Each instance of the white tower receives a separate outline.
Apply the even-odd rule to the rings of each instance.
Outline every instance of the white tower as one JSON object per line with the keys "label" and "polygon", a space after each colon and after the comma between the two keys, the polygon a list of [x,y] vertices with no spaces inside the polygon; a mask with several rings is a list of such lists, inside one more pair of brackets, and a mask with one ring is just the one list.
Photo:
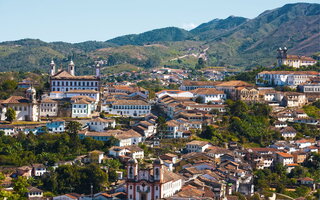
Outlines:
{"label": "white tower", "polygon": [[136,159],[131,159],[128,161],[127,168],[127,179],[130,180],[134,180],[138,174],[138,163]]}
{"label": "white tower", "polygon": [[55,64],[53,60],[52,60],[50,64],[50,75],[53,76],[56,72]]}
{"label": "white tower", "polygon": [[100,65],[99,62],[96,66],[96,77],[100,77]]}
{"label": "white tower", "polygon": [[26,96],[32,103],[36,103],[36,91],[32,86],[26,90]]}
{"label": "white tower", "polygon": [[68,66],[68,72],[73,76],[75,76],[75,66],[73,61],[71,60]]}
{"label": "white tower", "polygon": [[156,159],[153,163],[153,172],[154,180],[157,181],[162,182],[163,180],[163,161],[160,158]]}

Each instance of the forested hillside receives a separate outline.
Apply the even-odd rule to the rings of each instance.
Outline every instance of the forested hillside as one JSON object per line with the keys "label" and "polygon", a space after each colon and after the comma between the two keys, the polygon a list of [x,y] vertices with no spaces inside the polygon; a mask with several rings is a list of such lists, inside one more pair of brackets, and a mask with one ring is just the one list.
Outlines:
{"label": "forested hillside", "polygon": [[170,65],[178,67],[191,67],[200,54],[204,55],[207,59],[207,65],[216,66],[236,66],[240,68],[249,68],[257,65],[270,66],[275,62],[276,50],[279,46],[287,46],[290,54],[307,55],[311,56],[320,52],[320,4],[296,3],[298,4],[288,4],[280,8],[266,11],[253,19],[231,16],[225,19],[216,19],[200,25],[194,29],[189,31],[174,27],[162,28],[139,34],[135,34],[118,37],[104,42],[90,41],[74,44],[62,42],[47,43],[37,39],[26,39],[0,43],[0,71],[38,71],[43,72],[47,71],[50,60],[54,59],[58,66],[67,66],[67,62],[72,58],[76,64],[79,74],[92,73],[91,67],[95,60],[101,59],[113,62],[105,62],[110,66],[126,63],[140,67],[150,68],[159,65]]}

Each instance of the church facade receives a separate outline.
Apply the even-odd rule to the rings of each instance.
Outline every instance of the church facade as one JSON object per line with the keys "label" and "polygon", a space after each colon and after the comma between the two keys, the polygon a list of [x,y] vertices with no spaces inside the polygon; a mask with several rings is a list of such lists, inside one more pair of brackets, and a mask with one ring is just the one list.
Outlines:
{"label": "church facade", "polygon": [[26,90],[26,95],[25,97],[21,96],[12,96],[5,100],[1,102],[0,103],[0,120],[6,120],[5,114],[9,108],[12,108],[16,113],[16,120],[19,121],[38,121],[39,119],[39,105],[36,99],[36,90],[32,87],[30,87],[30,88]]}
{"label": "church facade", "polygon": [[278,66],[285,65],[296,68],[299,68],[303,66],[308,66],[313,65],[317,63],[317,61],[310,57],[304,56],[292,55],[288,55],[287,53],[287,49],[285,46],[283,49],[281,48],[278,49],[277,64]]}
{"label": "church facade", "polygon": [[170,171],[164,165],[162,161],[158,159],[153,162],[152,167],[139,167],[138,163],[136,159],[129,159],[127,166],[127,177],[126,181],[127,193],[127,200],[155,200],[169,197],[180,191],[183,185],[183,180],[181,176]]}
{"label": "church facade", "polygon": [[61,93],[69,92],[75,90],[91,90],[100,91],[100,67],[98,64],[96,67],[96,75],[94,76],[76,76],[75,73],[75,66],[72,60],[71,60],[68,66],[68,70],[59,69],[56,73],[56,68],[55,63],[51,60],[50,67],[50,86],[51,92],[63,92]]}

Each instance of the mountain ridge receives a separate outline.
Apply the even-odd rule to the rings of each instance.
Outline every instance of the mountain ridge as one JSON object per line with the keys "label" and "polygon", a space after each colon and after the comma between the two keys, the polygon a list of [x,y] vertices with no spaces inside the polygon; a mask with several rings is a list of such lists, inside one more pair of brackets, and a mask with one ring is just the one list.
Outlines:
{"label": "mountain ridge", "polygon": [[[169,63],[173,58],[192,53],[199,54],[203,49],[208,48],[206,54],[208,64],[226,66],[230,65],[239,66],[272,65],[275,59],[276,49],[280,46],[287,46],[290,53],[302,55],[311,55],[320,51],[320,36],[319,32],[320,14],[320,4],[301,3],[287,4],[279,8],[264,11],[256,17],[252,19],[236,16],[230,16],[224,19],[214,19],[208,22],[204,23],[189,31],[175,27],[168,27],[156,29],[138,34],[132,34],[121,36],[105,41],[88,41],[77,43],[55,42],[45,42],[38,39],[25,39],[13,41],[0,42],[0,71],[17,70],[25,71],[31,69],[41,70],[54,58],[58,64],[62,64],[73,58],[75,62],[79,64],[80,73],[84,73],[89,72],[88,66],[94,65],[94,59],[108,59],[109,56],[114,54],[122,62],[129,62],[124,57],[130,57],[131,64],[137,64],[142,67],[144,62],[151,57],[160,57],[161,64],[180,66],[176,63]],[[134,48],[139,52],[134,52]],[[108,49],[103,51],[99,49]]]}

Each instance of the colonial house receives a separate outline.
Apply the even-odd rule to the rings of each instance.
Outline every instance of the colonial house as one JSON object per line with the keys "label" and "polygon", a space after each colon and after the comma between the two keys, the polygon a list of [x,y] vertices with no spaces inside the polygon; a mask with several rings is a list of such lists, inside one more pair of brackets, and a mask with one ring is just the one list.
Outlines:
{"label": "colonial house", "polygon": [[208,103],[210,102],[214,104],[222,104],[226,99],[226,95],[223,91],[219,91],[214,88],[200,88],[190,91],[191,92],[195,95],[194,96],[195,99],[199,97],[202,99],[202,102],[198,102],[201,103]]}
{"label": "colonial house", "polygon": [[42,164],[33,164],[32,167],[32,175],[35,176],[42,176],[45,172],[46,174],[47,170],[46,167]]}
{"label": "colonial house", "polygon": [[315,71],[264,71],[257,74],[256,79],[256,84],[259,85],[280,86],[297,86],[303,83],[309,82],[310,78],[311,78],[320,76],[320,73]]}
{"label": "colonial house", "polygon": [[0,120],[6,120],[5,117],[5,113],[7,112],[8,108],[13,108],[16,112],[16,120],[21,121],[38,121],[39,119],[39,106],[36,99],[36,90],[32,87],[30,87],[30,88],[26,90],[26,97],[18,96],[12,96],[7,99],[0,102],[1,103],[0,110]]}
{"label": "colonial house", "polygon": [[302,83],[304,84],[300,84],[298,87],[299,90],[304,93],[312,93],[319,94],[320,92],[320,83]]}
{"label": "colonial house", "polygon": [[170,171],[165,167],[162,160],[158,159],[154,161],[151,167],[139,167],[136,159],[130,159],[127,164],[127,180],[126,178],[127,198],[129,200],[133,200],[137,199],[150,200],[167,198],[171,196],[180,191],[183,185],[183,179],[181,176]]}
{"label": "colonial house", "polygon": [[280,103],[282,101],[283,97],[283,92],[274,90],[275,89],[270,89],[258,88],[259,90],[259,97],[261,101],[264,101],[269,103],[274,102]]}
{"label": "colonial house", "polygon": [[61,133],[65,131],[65,122],[64,120],[54,119],[56,120],[52,120],[46,123],[46,126],[49,133]]}
{"label": "colonial house", "polygon": [[307,103],[307,99],[305,94],[301,93],[293,92],[287,92],[289,93],[285,93],[285,95],[282,101],[283,101],[282,104],[287,107],[300,107],[306,104]]}
{"label": "colonial house", "polygon": [[142,135],[147,138],[153,136],[155,133],[156,135],[156,124],[154,123],[152,123],[148,121],[141,121],[134,125],[133,128],[133,129]]}
{"label": "colonial house", "polygon": [[295,118],[294,117],[293,122],[298,123],[302,123],[306,124],[315,125],[319,124],[319,120],[314,118],[309,118],[311,117],[305,118],[306,117],[302,118]]}
{"label": "colonial house", "polygon": [[184,132],[189,130],[188,121],[186,120],[171,120],[166,122],[167,129],[165,133],[165,137],[168,138],[180,138],[184,137]]}
{"label": "colonial house", "polygon": [[72,104],[72,113],[71,117],[74,118],[85,118],[90,117],[92,112],[91,107],[91,103],[83,99],[76,99]]}
{"label": "colonial house", "polygon": [[11,136],[15,134],[16,132],[15,126],[13,125],[0,125],[0,131],[3,131],[5,136]]}
{"label": "colonial house", "polygon": [[100,68],[97,64],[96,69],[96,75],[94,76],[76,76],[75,73],[75,66],[72,60],[71,60],[68,66],[68,71],[60,69],[56,73],[55,63],[52,61],[50,64],[50,86],[51,92],[55,92],[56,91],[65,93],[66,92],[74,90],[91,90],[100,91]]}
{"label": "colonial house", "polygon": [[90,151],[86,157],[85,156],[84,163],[96,163],[101,164],[103,161],[104,157],[104,153],[103,151],[93,150],[95,151]]}
{"label": "colonial house", "polygon": [[238,88],[242,88],[242,89],[246,87],[253,87],[253,85],[243,81],[234,80],[232,81],[221,82],[215,85],[215,88],[218,90],[223,91],[227,94],[228,98],[235,99],[237,99],[238,94],[237,89]]}
{"label": "colonial house", "polygon": [[226,112],[226,105],[221,105],[211,104],[207,105],[209,104],[200,104],[196,103],[194,104],[186,104],[185,107],[186,105],[186,110],[197,110],[210,112],[211,111],[216,111],[220,113]]}
{"label": "colonial house", "polygon": [[93,118],[89,120],[87,124],[88,124],[89,128],[90,131],[101,132],[105,131],[107,129],[111,129],[115,128],[116,124],[116,121],[113,119],[105,119],[98,117],[97,118]]}
{"label": "colonial house", "polygon": [[193,140],[195,141],[192,141],[186,144],[186,150],[188,153],[193,152],[203,152],[208,148],[212,146],[212,144],[208,142],[203,141],[199,141]]}
{"label": "colonial house", "polygon": [[151,110],[151,105],[145,101],[139,100],[118,100],[112,104],[111,108],[104,108],[105,111],[110,113],[113,114],[121,115],[125,116],[138,117],[150,114]]}
{"label": "colonial house", "polygon": [[310,57],[306,56],[292,55],[288,55],[287,53],[287,49],[285,46],[282,50],[282,48],[278,48],[277,63],[278,66],[285,65],[295,68],[299,68],[303,66],[308,66],[316,64],[317,62],[316,60]]}
{"label": "colonial house", "polygon": [[122,157],[122,158],[126,157],[134,159],[143,159],[144,157],[144,150],[139,147],[135,145],[130,145],[132,146],[126,146],[122,147],[114,146],[109,149],[109,155],[115,157],[115,158]]}
{"label": "colonial house", "polygon": [[194,81],[184,80],[181,85],[179,89],[184,91],[188,91],[193,90],[200,88],[214,88],[217,83],[219,83],[220,82],[212,81]]}
{"label": "colonial house", "polygon": [[187,97],[192,98],[193,96],[193,94],[191,92],[179,90],[162,90],[156,93],[157,98],[160,98],[167,95],[167,96],[176,97]]}
{"label": "colonial house", "polygon": [[293,127],[289,126],[287,127],[285,127],[280,130],[280,132],[283,138],[284,137],[286,139],[292,139],[296,136],[297,132]]}
{"label": "colonial house", "polygon": [[71,90],[66,92],[65,91],[65,96],[66,98],[70,98],[74,96],[85,96],[89,97],[93,99],[97,102],[99,101],[100,97],[100,93],[98,91],[94,90]]}
{"label": "colonial house", "polygon": [[43,117],[56,117],[58,114],[58,102],[50,98],[46,98],[46,99],[41,100],[40,107],[40,116]]}
{"label": "colonial house", "polygon": [[284,166],[289,165],[287,164],[292,164],[294,163],[293,156],[291,154],[282,152],[277,152],[276,154],[277,162],[283,165]]}
{"label": "colonial house", "polygon": [[43,197],[43,191],[35,187],[29,186],[28,188],[27,186],[27,191],[26,195],[28,199],[42,199]]}
{"label": "colonial house", "polygon": [[110,140],[111,136],[119,140],[118,141],[117,146],[121,146],[119,147],[125,146],[136,145],[144,141],[144,137],[135,131],[131,129],[129,130],[108,130],[104,132],[96,132],[84,130],[83,131],[79,131],[78,135],[80,139],[83,139],[87,137],[91,137],[93,139],[101,141],[106,141]]}
{"label": "colonial house", "polygon": [[260,100],[259,95],[259,90],[253,87],[238,87],[236,90],[236,94],[235,98],[236,100],[247,101],[253,101],[255,102]]}

